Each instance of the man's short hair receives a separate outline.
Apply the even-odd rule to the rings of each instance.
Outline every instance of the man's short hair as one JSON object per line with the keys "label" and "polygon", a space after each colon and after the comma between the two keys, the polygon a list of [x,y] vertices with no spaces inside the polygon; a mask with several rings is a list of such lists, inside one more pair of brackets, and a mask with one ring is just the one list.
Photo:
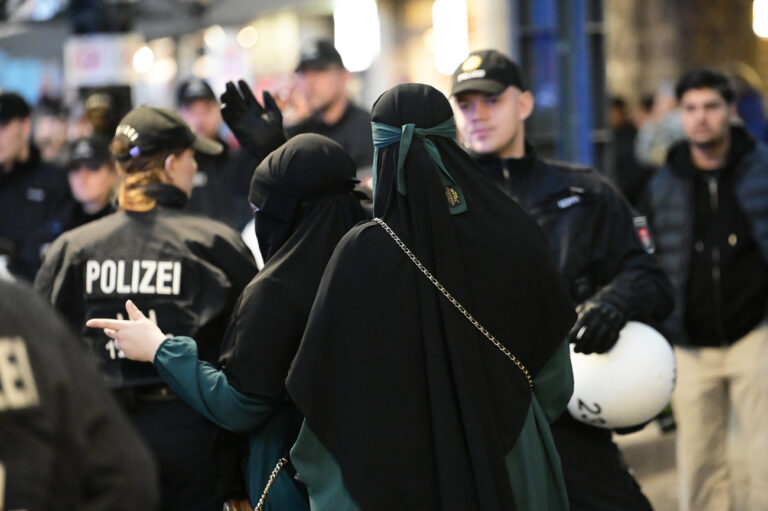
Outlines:
{"label": "man's short hair", "polygon": [[725,101],[729,104],[733,103],[735,99],[735,91],[731,82],[725,74],[709,69],[697,69],[686,73],[681,77],[676,86],[675,92],[678,101],[680,101],[685,93],[692,89],[712,89],[717,91]]}

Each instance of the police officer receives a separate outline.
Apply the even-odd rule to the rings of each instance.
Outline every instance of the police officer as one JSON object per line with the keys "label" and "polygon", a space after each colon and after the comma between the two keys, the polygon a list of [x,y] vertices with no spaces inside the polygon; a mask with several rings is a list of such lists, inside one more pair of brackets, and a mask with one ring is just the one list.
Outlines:
{"label": "police officer", "polygon": [[51,164],[42,161],[38,150],[30,141],[31,121],[29,104],[19,95],[12,92],[0,92],[0,243],[9,247],[9,271],[17,277],[31,281],[40,263],[45,246],[63,231],[62,215],[68,210],[72,202],[64,172]]}
{"label": "police officer", "polygon": [[152,448],[160,466],[163,510],[220,510],[221,500],[217,494],[217,479],[210,456],[214,425],[185,404],[164,383],[151,364],[128,361],[115,343],[99,331],[83,327],[88,317],[122,317],[125,301],[130,295],[165,332],[196,338],[200,360],[216,361],[220,341],[238,295],[255,273],[255,262],[238,234],[221,223],[181,210],[192,189],[196,169],[194,150],[215,155],[223,148],[215,141],[194,135],[186,123],[171,110],[141,106],[128,113],[118,125],[111,149],[125,178],[117,195],[121,211],[66,233],[54,242],[36,278],[35,287],[46,295],[80,333],[107,380],[123,402],[132,421]]}
{"label": "police officer", "polygon": [[370,125],[371,117],[369,113],[351,101],[346,88],[350,78],[350,72],[345,68],[341,57],[331,41],[321,39],[312,41],[310,45],[302,51],[295,73],[299,83],[293,94],[295,105],[301,105],[299,119],[286,126],[286,133],[289,138],[300,133],[315,133],[326,136],[337,142],[349,152],[358,170],[358,175],[362,171],[369,172],[373,159],[373,145]]}
{"label": "police officer", "polygon": [[196,151],[195,158],[198,164],[198,171],[195,175],[194,188],[186,207],[190,211],[197,212],[225,223],[235,229],[241,229],[250,220],[252,213],[247,202],[247,192],[252,172],[258,162],[245,151],[229,148],[219,134],[222,121],[220,107],[215,94],[207,81],[198,78],[194,78],[181,83],[177,90],[177,104],[180,115],[188,123],[195,134],[212,139],[220,143],[223,149],[219,154],[211,155]]}
{"label": "police officer", "polygon": [[87,137],[82,137],[70,143],[68,149],[66,166],[69,185],[72,195],[75,200],[65,224],[65,231],[74,228],[112,213],[116,210],[112,201],[118,177],[114,162],[109,150],[109,141],[103,137],[98,135]]}
{"label": "police officer", "polygon": [[82,349],[66,325],[42,299],[27,286],[0,280],[0,508],[36,511],[59,509],[90,511],[156,510],[158,495],[156,471],[150,452],[120,411],[95,368],[84,359]]}
{"label": "police officer", "polygon": [[[578,319],[568,335],[578,353],[604,353],[614,345],[623,326],[630,318],[657,324],[669,314],[673,306],[670,284],[640,237],[649,240],[645,226],[615,189],[593,169],[545,161],[538,157],[532,145],[525,141],[524,121],[533,111],[534,97],[525,87],[519,67],[503,54],[493,50],[473,51],[453,74],[451,95],[458,128],[464,143],[490,178],[531,213],[541,227],[578,308]],[[553,425],[553,434],[561,457],[572,510],[648,510],[650,505],[624,464],[610,431],[575,421],[566,411]]]}

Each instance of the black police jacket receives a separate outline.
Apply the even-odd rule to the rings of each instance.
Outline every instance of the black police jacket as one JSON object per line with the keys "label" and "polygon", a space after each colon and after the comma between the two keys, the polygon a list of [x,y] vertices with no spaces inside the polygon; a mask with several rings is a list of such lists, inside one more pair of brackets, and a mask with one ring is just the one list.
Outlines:
{"label": "black police jacket", "polygon": [[239,149],[231,151],[223,140],[218,140],[225,148],[223,152],[217,155],[207,155],[196,151],[195,156],[198,167],[194,180],[194,185],[191,196],[186,205],[188,211],[201,214],[224,223],[236,230],[240,231],[252,219],[252,212],[247,199],[251,176],[258,162],[255,158],[251,156],[245,151]]}
{"label": "black police jacket", "polygon": [[331,125],[325,123],[316,117],[311,117],[296,125],[285,127],[285,132],[288,138],[303,133],[316,133],[327,137],[338,143],[350,153],[358,172],[371,166],[373,159],[373,146],[371,126],[371,117],[369,112],[350,102],[341,118],[335,123]]}
{"label": "black police jacket", "polygon": [[502,160],[496,157],[480,156],[475,158],[487,175],[509,195],[519,202],[534,217],[544,233],[556,262],[568,285],[574,301],[579,304],[598,293],[602,296],[613,295],[627,306],[629,318],[658,326],[673,310],[671,285],[652,253],[653,248],[644,218],[636,216],[621,194],[594,169],[568,164],[545,161],[537,157],[532,147],[528,144],[524,158]]}
{"label": "black police jacket", "polygon": [[82,347],[63,321],[44,300],[27,286],[0,281],[0,374],[5,384],[0,386],[0,465],[4,473],[4,484],[0,484],[0,507],[33,511],[73,510],[88,511],[108,511],[155,510],[159,499],[157,472],[151,454],[120,410],[95,368],[84,359]]}
{"label": "black police jacket", "polygon": [[219,352],[219,346],[237,297],[256,272],[256,266],[250,251],[237,233],[221,223],[180,210],[186,197],[178,188],[162,184],[157,195],[158,206],[147,212],[120,211],[63,234],[52,245],[35,279],[35,287],[50,299],[82,337],[112,387],[117,388],[161,383],[162,379],[150,363],[128,361],[101,330],[86,328],[84,322],[91,317],[125,318],[125,301],[129,298],[168,335],[188,335],[197,341],[200,359],[215,363]]}
{"label": "black police jacket", "polygon": [[6,251],[10,252],[8,267],[14,275],[31,282],[41,262],[46,245],[63,232],[69,211],[74,201],[71,195],[65,171],[42,161],[37,149],[31,146],[28,161],[18,163],[7,173],[0,171],[0,243],[7,246]]}

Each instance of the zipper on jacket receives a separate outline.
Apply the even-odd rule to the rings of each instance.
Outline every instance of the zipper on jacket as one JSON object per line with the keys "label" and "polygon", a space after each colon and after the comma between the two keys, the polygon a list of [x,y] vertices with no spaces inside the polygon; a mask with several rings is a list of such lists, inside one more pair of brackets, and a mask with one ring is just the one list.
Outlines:
{"label": "zipper on jacket", "polygon": [[[714,291],[713,301],[715,310],[715,317],[717,332],[721,345],[727,346],[728,344],[724,334],[722,294],[721,283],[721,256],[717,240],[711,249],[712,268],[711,271]],[[719,214],[719,191],[717,178],[714,176],[707,176],[707,181],[710,199],[710,208],[713,214],[713,219]]]}

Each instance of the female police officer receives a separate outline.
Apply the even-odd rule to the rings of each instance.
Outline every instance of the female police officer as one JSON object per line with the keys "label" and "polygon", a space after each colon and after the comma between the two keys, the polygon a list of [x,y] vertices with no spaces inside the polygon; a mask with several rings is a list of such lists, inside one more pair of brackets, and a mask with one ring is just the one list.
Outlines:
{"label": "female police officer", "polygon": [[111,148],[125,177],[118,194],[121,211],[61,235],[51,248],[37,276],[36,285],[70,321],[77,328],[108,381],[125,406],[131,420],[152,447],[160,467],[163,510],[221,510],[221,500],[217,494],[217,477],[210,457],[214,426],[185,404],[165,384],[151,364],[129,361],[111,338],[83,326],[87,317],[121,317],[126,297],[131,296],[165,332],[194,337],[202,360],[214,360],[219,353],[219,344],[236,299],[256,271],[254,260],[238,233],[217,222],[181,211],[192,189],[196,167],[193,150],[215,154],[222,147],[211,140],[195,136],[181,118],[169,110],[140,106],[126,115],[117,128]]}

